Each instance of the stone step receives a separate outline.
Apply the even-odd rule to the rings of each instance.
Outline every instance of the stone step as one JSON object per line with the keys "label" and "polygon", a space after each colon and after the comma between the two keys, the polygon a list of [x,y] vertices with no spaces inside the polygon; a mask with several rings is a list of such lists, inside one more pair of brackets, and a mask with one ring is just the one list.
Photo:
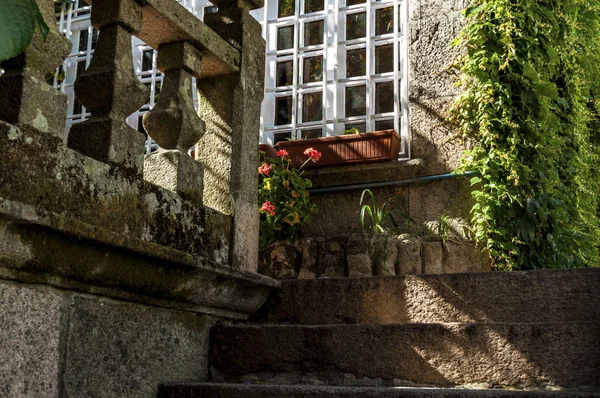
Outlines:
{"label": "stone step", "polygon": [[410,322],[543,322],[600,321],[600,268],[569,270],[547,270],[503,273],[497,272],[358,278],[347,278],[282,281],[282,289],[265,310],[260,319],[275,323],[312,324],[394,324]]}
{"label": "stone step", "polygon": [[486,390],[414,388],[389,388],[315,386],[267,385],[218,384],[201,384],[162,386],[159,391],[158,398],[197,398],[201,397],[222,398],[279,398],[283,397],[290,398],[318,397],[355,398],[596,398],[600,397],[600,393],[567,391],[542,391]]}
{"label": "stone step", "polygon": [[507,387],[536,387],[557,386],[563,388],[591,387],[593,391],[600,391],[600,322],[562,322],[558,323],[501,323],[368,325],[331,325],[317,326],[295,325],[270,325],[218,326],[211,330],[211,361],[217,375],[222,372],[221,379],[215,381],[240,382],[254,378],[260,380],[266,373],[274,380],[295,384],[299,376],[309,374],[311,378],[330,385],[370,385],[395,385],[446,386],[476,384]]}

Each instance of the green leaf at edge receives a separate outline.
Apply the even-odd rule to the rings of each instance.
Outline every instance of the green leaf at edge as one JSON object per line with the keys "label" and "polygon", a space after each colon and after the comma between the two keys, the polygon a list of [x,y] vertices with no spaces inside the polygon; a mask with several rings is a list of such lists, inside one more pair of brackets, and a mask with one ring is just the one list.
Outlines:
{"label": "green leaf at edge", "polygon": [[30,44],[37,26],[39,26],[42,34],[45,38],[49,30],[37,5],[35,0],[1,0],[0,5],[0,62],[15,57],[25,50]]}
{"label": "green leaf at edge", "polygon": [[554,100],[559,100],[558,91],[557,89],[553,84],[546,82],[540,84],[536,84],[535,88],[535,92],[539,95],[547,97]]}
{"label": "green leaf at edge", "polygon": [[534,82],[534,83],[539,84],[540,82],[540,78],[536,70],[528,63],[526,63],[523,67],[523,76],[528,78]]}

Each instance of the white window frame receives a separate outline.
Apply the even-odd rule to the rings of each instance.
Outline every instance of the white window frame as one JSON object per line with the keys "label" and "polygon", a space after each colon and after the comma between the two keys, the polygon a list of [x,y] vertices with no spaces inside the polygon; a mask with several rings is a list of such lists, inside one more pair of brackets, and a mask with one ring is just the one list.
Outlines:
{"label": "white window frame", "polygon": [[[365,123],[367,131],[374,131],[377,122],[384,121],[394,122],[394,129],[403,137],[399,158],[410,159],[410,145],[408,103],[408,41],[408,0],[389,0],[371,1],[346,7],[345,0],[324,0],[325,10],[313,13],[303,14],[305,0],[295,0],[295,15],[277,19],[278,0],[265,0],[265,10],[256,14],[262,16],[263,32],[267,46],[265,76],[265,99],[263,103],[261,122],[261,141],[273,145],[275,136],[288,131],[294,139],[302,138],[302,130],[311,130],[321,124],[323,136],[343,134],[346,127],[351,128],[358,123]],[[301,123],[303,94],[321,89],[323,93],[323,119],[318,122]],[[347,86],[366,85],[366,115],[349,117],[345,116],[345,91]],[[363,47],[366,52],[366,76],[346,78],[346,51]],[[394,82],[393,112],[375,114],[376,84],[382,82]],[[345,41],[346,31],[345,27],[346,15],[366,12],[366,37]],[[304,59],[317,55],[323,55],[323,81],[315,83],[303,83]],[[393,71],[375,74],[375,47],[393,44]],[[292,122],[284,126],[275,126],[275,99],[292,94]],[[393,7],[394,32],[375,36],[375,21],[377,10]],[[304,46],[306,23],[323,20],[323,45]],[[277,87],[277,62],[293,60],[293,82],[291,86]],[[277,51],[277,28],[294,25],[293,49]]]}

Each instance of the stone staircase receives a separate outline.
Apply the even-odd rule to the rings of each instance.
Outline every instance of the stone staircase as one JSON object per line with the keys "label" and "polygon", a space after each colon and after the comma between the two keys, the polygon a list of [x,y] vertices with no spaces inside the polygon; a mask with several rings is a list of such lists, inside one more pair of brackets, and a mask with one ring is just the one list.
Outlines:
{"label": "stone staircase", "polygon": [[250,324],[222,325],[213,328],[211,336],[211,370],[213,383],[190,385],[162,386],[158,396],[165,397],[520,397],[600,397],[600,269],[581,269],[506,273],[477,273],[283,281],[281,290]]}

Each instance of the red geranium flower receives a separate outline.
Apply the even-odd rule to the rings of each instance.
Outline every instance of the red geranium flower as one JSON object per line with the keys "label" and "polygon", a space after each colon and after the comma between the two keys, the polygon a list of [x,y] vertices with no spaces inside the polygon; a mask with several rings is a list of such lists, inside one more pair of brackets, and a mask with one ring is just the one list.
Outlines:
{"label": "red geranium flower", "polygon": [[285,150],[286,149],[277,151],[276,156],[278,157],[282,157],[284,158],[288,156],[290,154]]}
{"label": "red geranium flower", "polygon": [[267,175],[270,173],[272,167],[268,164],[267,163],[263,163],[259,168],[258,166],[258,173],[266,176]]}
{"label": "red geranium flower", "polygon": [[270,213],[273,217],[275,214],[275,206],[270,203],[270,201],[268,201],[262,204],[260,211],[266,213]]}
{"label": "red geranium flower", "polygon": [[315,162],[319,160],[322,155],[322,154],[311,147],[312,148],[308,148],[304,151],[304,155],[308,156],[313,162]]}

